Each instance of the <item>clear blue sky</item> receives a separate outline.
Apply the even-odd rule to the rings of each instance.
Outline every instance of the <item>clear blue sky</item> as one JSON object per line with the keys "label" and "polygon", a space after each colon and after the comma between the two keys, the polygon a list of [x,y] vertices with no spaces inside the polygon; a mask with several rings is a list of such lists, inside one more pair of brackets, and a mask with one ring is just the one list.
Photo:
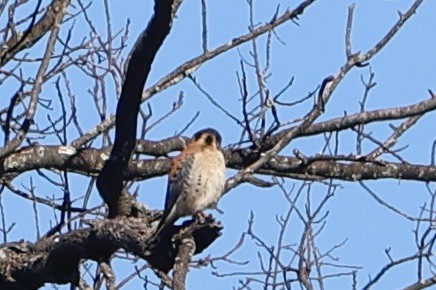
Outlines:
{"label": "clear blue sky", "polygon": [[[377,43],[399,17],[397,11],[405,11],[413,1],[399,0],[319,0],[302,15],[298,26],[290,22],[275,30],[285,44],[273,40],[271,75],[268,85],[272,93],[277,93],[294,76],[294,85],[285,96],[285,100],[295,100],[305,96],[319,85],[324,77],[336,73],[345,62],[344,37],[348,5],[356,3],[352,38],[353,50],[364,52]],[[325,229],[317,242],[322,252],[347,239],[347,243],[333,254],[344,264],[364,267],[358,273],[358,287],[364,286],[368,275],[374,276],[388,261],[383,251],[390,246],[395,259],[415,253],[412,231],[414,224],[380,206],[357,184],[342,182],[343,188],[339,189],[326,208],[330,212]],[[378,84],[371,94],[367,103],[367,109],[383,108],[410,104],[428,98],[427,89],[434,89],[436,66],[436,40],[434,36],[436,1],[426,1],[400,32],[370,63]],[[221,200],[219,207],[225,211],[223,215],[215,214],[225,227],[223,236],[202,254],[196,257],[222,255],[237,242],[241,233],[246,229],[251,210],[255,215],[255,232],[271,245],[275,245],[279,229],[275,220],[276,215],[285,214],[288,207],[278,188],[260,189],[244,184],[232,191]],[[147,134],[147,138],[156,140],[170,136],[180,129],[200,110],[200,116],[185,134],[190,135],[202,127],[214,127],[222,133],[224,145],[237,141],[240,133],[238,126],[210,104],[188,79],[154,97],[150,102],[153,108],[154,120],[169,110],[181,90],[185,96],[183,108]],[[147,87],[187,60],[201,54],[200,0],[183,2],[170,36],[166,40],[154,63]],[[248,58],[251,45],[245,44],[237,50],[232,50],[204,65],[194,76],[213,97],[235,115],[241,117],[241,110],[236,73],[239,69],[239,53]],[[209,48],[214,48],[248,31],[248,7],[245,0],[210,0],[208,4]],[[192,269],[188,277],[188,289],[232,289],[242,277],[216,278],[209,273],[254,272],[260,269],[257,253],[261,249],[248,239],[245,245],[231,257],[238,261],[250,261],[248,265],[241,266],[216,263],[217,268]],[[423,183],[386,180],[366,183],[381,196],[410,215],[418,215],[420,207],[429,198]],[[339,86],[328,105],[324,119],[358,111],[363,89],[359,77],[369,77],[369,68],[353,70]],[[125,0],[114,0],[110,2],[113,31],[121,29],[128,17],[131,21],[129,48],[151,16],[153,1]],[[403,137],[399,145],[410,145],[401,155],[411,163],[429,164],[431,146],[434,139],[434,112],[425,117]],[[16,200],[15,196],[4,196],[8,222],[17,221],[16,229],[9,236],[10,240],[35,238],[33,218],[30,203]],[[78,102],[79,118],[85,130],[89,129],[99,120],[94,108],[89,106],[90,96],[86,91],[92,84],[81,75],[70,75]],[[416,263],[410,263],[391,272],[373,289],[395,289],[416,282]],[[166,183],[166,177],[140,182],[140,200],[154,208],[162,208]],[[255,5],[255,19],[261,24],[271,19],[280,3],[280,14],[287,8],[294,8],[301,1],[256,0]],[[317,153],[322,149],[322,138],[306,138],[292,142],[286,152],[296,148],[306,155]],[[295,216],[286,233],[286,244],[298,244],[301,234],[301,224]],[[352,133],[341,134],[340,153],[347,154],[354,152],[356,139]],[[95,1],[91,9],[100,33],[105,34],[102,4]],[[335,278],[326,283],[326,289],[351,289],[351,278]],[[87,178],[72,176],[73,192],[76,198],[84,193]],[[389,134],[388,122],[369,127],[373,135],[381,139]],[[46,181],[36,184],[39,194],[61,196]],[[40,226],[44,232],[53,218],[52,213],[41,207]],[[298,107],[281,114],[282,119],[293,119],[301,116],[308,107]],[[122,262],[122,269],[118,269],[116,278],[120,281],[134,270],[128,262]],[[116,104],[116,93],[108,90],[110,102],[107,112],[114,113]],[[83,36],[84,24],[79,22],[72,38],[79,41]],[[316,199],[325,195],[325,188],[315,186],[312,193]],[[140,281],[129,283],[124,289],[141,289]],[[50,88],[42,92],[42,98],[55,98]],[[94,189],[93,204],[101,203],[98,194]],[[290,188],[294,184],[298,187],[301,182],[290,180],[285,185]],[[19,179],[28,184],[30,174],[25,174]],[[264,52],[265,37],[260,37],[259,45]],[[374,147],[367,143],[363,150],[368,153]],[[253,78],[249,82],[253,92],[256,88]],[[71,131],[70,140],[76,138],[76,133]],[[157,280],[152,273],[147,273],[151,279]],[[236,172],[228,170],[229,177]],[[44,121],[46,115],[37,116]]]}

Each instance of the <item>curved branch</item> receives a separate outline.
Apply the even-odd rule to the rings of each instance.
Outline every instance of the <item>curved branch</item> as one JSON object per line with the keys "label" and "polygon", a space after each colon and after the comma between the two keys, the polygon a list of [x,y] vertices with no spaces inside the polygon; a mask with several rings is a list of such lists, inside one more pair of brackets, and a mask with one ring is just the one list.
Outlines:
{"label": "curved branch", "polygon": [[137,121],[141,100],[142,91],[151,68],[154,59],[165,38],[169,34],[175,12],[181,1],[177,0],[171,0],[159,1],[155,0],[154,14],[146,29],[140,36],[135,44],[131,55],[116,112],[116,127],[114,144],[110,155],[97,179],[97,187],[99,192],[109,209],[108,217],[113,218],[119,215],[126,215],[130,212],[125,203],[129,195],[123,194],[123,172],[131,156],[136,141]]}

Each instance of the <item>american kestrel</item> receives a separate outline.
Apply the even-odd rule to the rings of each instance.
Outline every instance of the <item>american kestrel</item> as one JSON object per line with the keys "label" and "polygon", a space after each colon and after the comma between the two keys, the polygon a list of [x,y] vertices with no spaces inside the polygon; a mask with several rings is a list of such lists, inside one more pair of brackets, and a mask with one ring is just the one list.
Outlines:
{"label": "american kestrel", "polygon": [[202,211],[207,208],[214,208],[223,193],[226,177],[226,171],[225,162],[223,154],[220,150],[221,142],[221,136],[216,130],[209,128],[197,132],[188,143],[179,155],[173,158],[169,172],[165,206],[163,216],[153,236],[157,236],[163,228],[173,224],[178,218],[191,215],[202,214]]}

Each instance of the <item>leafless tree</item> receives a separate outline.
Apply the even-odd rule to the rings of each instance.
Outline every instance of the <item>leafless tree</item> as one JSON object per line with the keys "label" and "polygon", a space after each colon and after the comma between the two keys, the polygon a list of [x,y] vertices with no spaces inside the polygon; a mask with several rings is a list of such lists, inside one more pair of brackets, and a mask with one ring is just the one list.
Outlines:
{"label": "leafless tree", "polygon": [[[2,241],[0,248],[0,289],[37,289],[48,283],[71,285],[71,289],[121,289],[131,280],[142,279],[147,287],[184,289],[188,268],[213,266],[218,261],[239,265],[244,263],[234,259],[232,254],[251,241],[258,250],[259,271],[223,273],[219,268],[213,272],[215,277],[238,276],[240,282],[234,289],[290,289],[297,287],[305,289],[326,289],[326,283],[332,279],[347,279],[350,289],[369,289],[380,281],[392,269],[409,262],[416,262],[416,280],[404,289],[422,289],[436,284],[434,259],[435,227],[435,192],[430,183],[436,180],[436,168],[433,158],[430,164],[414,164],[404,158],[398,143],[405,132],[411,131],[421,118],[436,109],[436,97],[432,91],[418,103],[374,110],[367,109],[365,101],[377,82],[368,64],[402,29],[424,1],[415,0],[407,10],[399,13],[398,19],[371,48],[363,52],[353,50],[352,41],[354,4],[349,7],[345,30],[345,61],[331,75],[319,80],[319,85],[301,99],[285,100],[288,89],[293,86],[293,78],[277,93],[270,90],[268,82],[271,71],[271,43],[281,40],[275,29],[288,23],[298,23],[318,1],[305,0],[286,10],[279,8],[269,21],[257,24],[254,15],[254,2],[247,0],[250,23],[248,31],[214,48],[209,47],[207,0],[201,0],[202,54],[184,62],[150,86],[145,86],[157,53],[171,30],[182,0],[155,0],[152,19],[144,19],[144,28],[128,55],[126,49],[129,38],[129,21],[121,30],[112,26],[108,0],[102,1],[106,26],[105,37],[96,29],[90,8],[93,1],[74,0],[0,1],[0,14],[5,20],[0,31],[3,43],[0,52],[0,81],[3,93],[0,121],[5,144],[0,150],[1,167],[0,214]],[[180,132],[163,140],[153,141],[145,138],[146,134],[183,107],[184,96],[182,91],[169,111],[155,118],[151,104],[145,108],[140,105],[182,81],[189,81],[217,108],[234,123],[241,136],[223,149],[228,167],[237,172],[227,180],[225,194],[245,182],[260,188],[272,188],[281,193],[288,209],[276,217],[279,228],[276,245],[272,246],[254,229],[256,213],[252,214],[247,228],[235,246],[221,256],[195,257],[221,236],[223,225],[214,219],[203,221],[192,219],[163,233],[157,241],[150,238],[161,215],[161,210],[152,210],[137,199],[136,182],[166,175],[170,162],[169,153],[182,150],[188,139],[182,134],[195,121],[195,117],[185,126],[173,126]],[[413,239],[417,250],[406,257],[396,257],[386,248],[387,263],[362,285],[357,283],[360,267],[339,262],[334,253],[346,243],[345,239],[325,250],[318,247],[318,240],[328,221],[329,203],[343,180],[358,184],[385,209],[414,223]],[[195,76],[197,70],[222,54],[243,46],[250,47],[249,58],[240,53],[240,67],[237,76],[242,117],[236,116],[209,93]],[[426,184],[429,200],[421,206],[419,216],[411,216],[384,199],[365,182],[379,179],[410,180]],[[364,92],[358,112],[319,121],[338,86],[350,72],[362,68],[369,72],[369,78],[362,78]],[[36,238],[28,241],[10,238],[15,230],[15,223],[8,220],[7,211],[12,199],[16,203],[32,203]],[[319,135],[324,139],[318,154],[307,155],[301,150],[289,150],[290,141]],[[97,117],[92,126],[81,119],[76,101],[80,98],[91,98]],[[131,275],[122,280],[116,279],[117,268],[114,264],[118,260],[139,261],[143,264],[133,263]],[[394,120],[401,123],[393,127],[387,138],[375,137],[366,127],[376,124],[383,126]],[[343,132],[356,139],[356,148],[352,154],[342,154],[339,145],[344,142]],[[291,220],[299,225],[298,243],[291,244],[285,235]],[[80,21],[90,32],[77,43],[71,38]],[[305,113],[292,119],[283,118],[283,112],[298,106],[306,108]],[[80,176],[88,183],[86,192],[76,192],[72,180]],[[53,213],[49,229],[40,229],[40,223],[47,223],[48,216],[40,213],[48,208]],[[95,187],[103,200],[99,206],[90,206]],[[87,91],[75,84],[74,73],[86,80]],[[48,184],[54,190],[50,194],[37,189],[38,182]],[[115,115],[108,104],[118,96]],[[148,278],[147,269],[151,269],[158,278]],[[363,149],[364,142],[374,148],[368,152]],[[322,199],[314,193],[322,191]],[[31,9],[27,16],[22,12]]]}

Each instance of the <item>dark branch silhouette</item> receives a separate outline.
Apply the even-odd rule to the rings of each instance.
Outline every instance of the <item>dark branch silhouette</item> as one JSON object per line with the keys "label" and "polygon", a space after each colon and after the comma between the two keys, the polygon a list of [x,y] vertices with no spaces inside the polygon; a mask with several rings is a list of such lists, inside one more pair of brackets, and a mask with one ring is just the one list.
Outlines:
{"label": "dark branch silhouette", "polygon": [[[368,99],[378,83],[371,62],[398,34],[416,14],[424,1],[415,0],[367,51],[356,51],[353,41],[357,4],[350,5],[344,26],[344,58],[327,77],[313,80],[314,85],[307,95],[289,100],[288,93],[299,79],[289,74],[283,88],[270,87],[272,68],[274,43],[284,44],[280,34],[294,28],[278,29],[287,24],[306,25],[300,19],[312,17],[306,11],[317,8],[315,0],[302,0],[292,9],[274,8],[272,18],[258,23],[254,1],[247,1],[248,30],[216,46],[209,27],[210,7],[202,0],[198,17],[200,54],[175,65],[175,69],[145,87],[158,53],[162,48],[177,51],[179,47],[163,47],[165,40],[170,34],[177,15],[181,0],[155,0],[153,14],[147,26],[137,38],[130,53],[125,49],[129,46],[130,22],[120,29],[111,20],[111,1],[103,1],[100,18],[105,20],[104,34],[95,21],[92,2],[54,0],[50,2],[15,0],[0,4],[0,14],[5,20],[0,30],[3,43],[0,52],[0,84],[13,84],[4,88],[5,100],[0,108],[0,122],[4,143],[0,150],[0,289],[38,289],[48,283],[69,284],[72,289],[120,289],[132,280],[142,280],[144,287],[184,289],[191,268],[212,267],[212,277],[238,277],[235,289],[327,289],[327,280],[346,279],[353,289],[380,286],[393,269],[412,262],[416,271],[403,289],[423,289],[435,285],[434,262],[436,194],[431,182],[436,181],[436,141],[430,149],[430,162],[417,162],[405,156],[403,138],[436,110],[436,97],[430,89],[428,98],[420,92],[413,102],[369,110]],[[167,108],[155,110],[155,102],[160,93],[189,79],[213,109],[221,112],[238,135],[223,151],[231,175],[226,184],[226,194],[242,184],[279,191],[286,209],[282,212],[264,213],[252,212],[246,229],[229,250],[216,256],[197,257],[222,235],[224,226],[209,215],[203,222],[193,219],[166,228],[156,239],[152,237],[163,211],[148,208],[146,194],[164,196],[164,192],[153,192],[144,181],[140,192],[136,182],[167,175],[173,154],[183,149],[189,140],[184,132],[196,125],[198,115],[207,114],[208,107],[199,107],[197,113],[186,117],[186,124],[177,123],[171,132],[159,131],[162,140],[151,140],[147,132],[160,130],[162,122],[171,121],[175,113],[185,110],[186,91],[180,91]],[[320,237],[328,228],[331,201],[337,197],[337,189],[349,183],[354,181],[379,207],[415,225],[411,238],[415,247],[411,253],[399,257],[387,246],[384,252],[388,260],[361,284],[357,282],[362,275],[360,265],[344,264],[337,253],[347,242],[346,237],[326,247],[320,245]],[[239,53],[236,81],[237,89],[232,97],[240,103],[239,115],[222,99],[212,94],[196,72],[235,48]],[[412,214],[389,201],[367,181],[368,180],[414,181],[423,184],[426,199],[424,204],[415,204],[418,214]],[[361,76],[363,91],[357,111],[333,116],[328,112],[338,88],[352,71],[367,72],[368,77]],[[9,220],[11,209],[10,198],[20,204],[30,204],[35,224],[35,237],[10,240],[20,224]],[[258,253],[252,260],[259,268],[254,271],[223,272],[220,262],[239,267],[248,264],[233,257],[244,246]],[[261,214],[275,216],[278,239],[260,236],[255,225]],[[116,260],[131,261],[131,274],[120,281]],[[296,140],[307,141],[316,140],[318,150],[315,154],[303,146],[294,146]],[[89,30],[78,41],[76,30],[79,23]],[[391,130],[382,137],[372,131],[374,127]],[[83,102],[91,104],[84,115],[81,106]],[[353,144],[346,152],[340,145],[344,143]],[[214,81],[221,81],[221,73],[215,72]],[[95,189],[102,199],[94,199]],[[77,184],[85,189],[77,193]],[[48,212],[53,220],[45,220]],[[109,108],[116,106],[115,114]]]}

